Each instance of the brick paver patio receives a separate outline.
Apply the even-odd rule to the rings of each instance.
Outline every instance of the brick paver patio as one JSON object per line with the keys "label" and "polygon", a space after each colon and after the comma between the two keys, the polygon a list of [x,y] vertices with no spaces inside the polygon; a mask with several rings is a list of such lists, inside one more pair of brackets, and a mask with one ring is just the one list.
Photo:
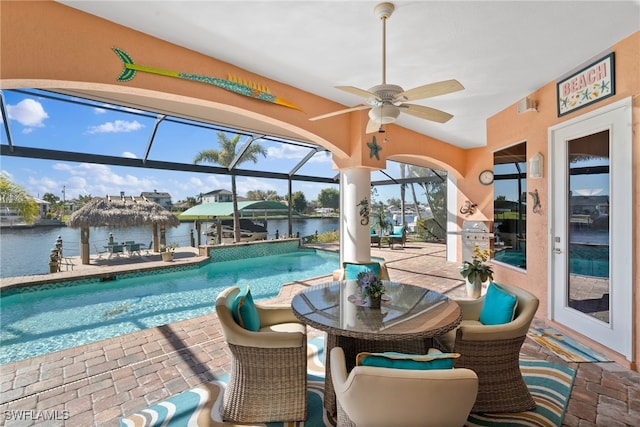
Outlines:
{"label": "brick paver patio", "polygon": [[[50,426],[118,426],[120,418],[228,372],[230,368],[230,355],[221,333],[218,321],[212,306],[212,313],[192,319],[174,323],[0,366],[0,424],[11,426],[45,425]],[[577,373],[564,426],[640,426],[640,374],[613,363],[568,363]],[[405,248],[372,248],[372,256],[382,256],[387,262],[391,279],[428,287],[453,297],[464,296],[464,285],[458,273],[458,265],[445,262],[445,246],[436,244],[408,243]],[[296,292],[305,287],[328,280],[329,276],[285,285],[273,303],[288,303]],[[562,364],[568,364],[527,338],[522,352]],[[110,269],[143,268],[160,265],[156,259],[147,263],[110,266],[77,268],[75,274],[88,274],[90,268]],[[201,257],[187,251],[176,262],[199,262]],[[327,245],[328,249],[338,250],[336,245]],[[544,323],[537,319],[536,323],[540,326]]]}

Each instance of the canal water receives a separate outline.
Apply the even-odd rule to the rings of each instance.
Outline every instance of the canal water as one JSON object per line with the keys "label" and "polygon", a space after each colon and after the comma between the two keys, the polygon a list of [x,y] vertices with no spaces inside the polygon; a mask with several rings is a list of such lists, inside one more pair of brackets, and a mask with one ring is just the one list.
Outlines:
{"label": "canal water", "polygon": [[[58,235],[63,239],[63,256],[80,256],[80,230],[64,227],[36,227],[24,229],[1,228],[0,237],[0,277],[9,277],[38,274],[47,274],[49,270],[49,255],[51,250],[55,245]],[[147,245],[152,241],[152,226],[135,227],[90,227],[90,250],[92,255],[108,243],[110,232],[116,241],[132,240]],[[292,230],[294,235],[307,236],[312,234],[338,230],[339,218],[297,218],[292,220]],[[193,222],[184,222],[175,228],[168,228],[166,234],[168,243],[176,242],[180,246],[190,246],[192,233],[197,243],[197,238]],[[288,219],[283,219],[267,219],[268,240],[274,239],[277,232],[281,237],[288,232]],[[205,239],[201,238],[203,244]]]}

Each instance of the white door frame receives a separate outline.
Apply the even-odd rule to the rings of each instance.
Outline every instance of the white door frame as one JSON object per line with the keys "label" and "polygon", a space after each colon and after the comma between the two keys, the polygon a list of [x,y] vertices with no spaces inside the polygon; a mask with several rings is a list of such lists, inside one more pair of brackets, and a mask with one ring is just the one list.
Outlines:
{"label": "white door frame", "polygon": [[[632,357],[633,323],[632,309],[633,293],[632,261],[633,247],[632,236],[633,226],[632,145],[632,99],[629,97],[549,128],[548,133],[549,175],[549,231],[548,308],[549,318],[556,321],[625,356],[629,361]],[[609,300],[610,322],[606,323],[568,307],[565,258],[568,250],[566,239],[566,213],[568,209],[566,197],[567,178],[566,173],[566,151],[567,141],[596,133],[609,129],[610,141],[610,203],[611,207],[610,226],[610,295]],[[563,234],[559,243],[554,240],[559,234]],[[565,256],[557,255],[554,250]]]}

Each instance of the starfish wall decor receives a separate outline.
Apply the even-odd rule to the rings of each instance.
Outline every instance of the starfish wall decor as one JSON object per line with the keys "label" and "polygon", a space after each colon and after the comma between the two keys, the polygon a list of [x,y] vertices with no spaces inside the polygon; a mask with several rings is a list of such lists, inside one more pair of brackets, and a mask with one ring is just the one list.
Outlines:
{"label": "starfish wall decor", "polygon": [[382,147],[377,144],[376,136],[374,135],[372,139],[372,142],[368,142],[367,145],[370,149],[370,158],[372,158],[375,156],[377,160],[380,160],[379,152],[382,151]]}

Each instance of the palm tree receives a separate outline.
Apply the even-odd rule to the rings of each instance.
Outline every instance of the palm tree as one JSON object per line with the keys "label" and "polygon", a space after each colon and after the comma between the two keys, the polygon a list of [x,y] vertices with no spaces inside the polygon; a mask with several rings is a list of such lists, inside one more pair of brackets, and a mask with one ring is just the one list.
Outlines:
{"label": "palm tree", "polygon": [[[238,161],[232,164],[237,155],[236,149],[241,135],[235,134],[230,140],[226,132],[217,131],[218,144],[220,145],[220,150],[204,150],[198,153],[194,159],[194,164],[198,164],[204,162],[212,162],[228,168],[232,168],[246,161],[251,161],[256,164],[258,160],[257,154],[260,154],[266,158],[267,153],[266,149],[259,144],[252,142],[246,149]],[[236,177],[232,172],[231,177],[234,224],[234,238],[235,242],[240,242],[240,228],[237,202]]]}
{"label": "palm tree", "polygon": [[38,204],[33,197],[29,195],[25,189],[11,181],[8,176],[0,173],[0,202],[7,210],[11,208],[15,210],[18,215],[22,217],[27,224],[33,224],[38,217],[39,211]]}
{"label": "palm tree", "polygon": [[[446,202],[446,178],[432,169],[415,166],[409,166],[409,176],[414,177],[437,177],[439,180],[431,181],[427,181],[417,184],[422,187],[425,193],[428,205],[431,211],[432,216],[431,220],[433,227],[429,230],[425,230],[434,237],[440,239],[446,235],[446,223],[447,219]],[[417,208],[417,200],[412,182],[412,187],[414,202]]]}

